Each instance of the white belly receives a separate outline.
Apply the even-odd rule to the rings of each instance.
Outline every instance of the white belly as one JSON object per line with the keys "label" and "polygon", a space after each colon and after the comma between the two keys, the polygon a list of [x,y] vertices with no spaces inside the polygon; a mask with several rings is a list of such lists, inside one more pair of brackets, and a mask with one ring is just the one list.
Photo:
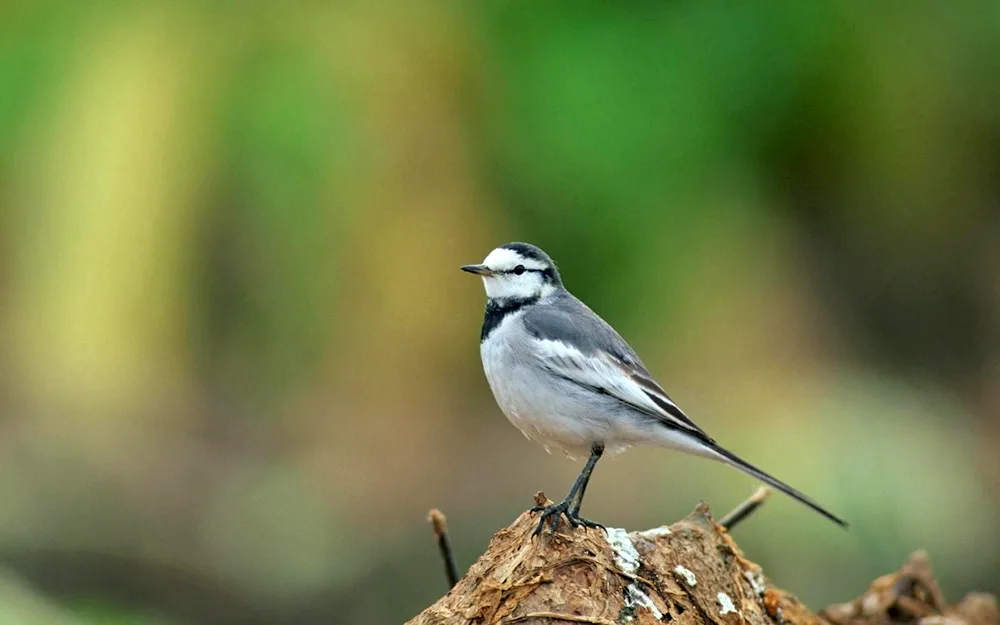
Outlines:
{"label": "white belly", "polygon": [[591,402],[590,391],[555,385],[551,376],[539,368],[530,355],[518,352],[519,340],[524,340],[509,326],[517,315],[512,315],[501,324],[481,346],[482,361],[488,382],[499,406],[507,418],[528,438],[543,445],[548,450],[557,449],[572,457],[587,456],[593,443],[605,443],[606,452],[613,453],[626,449],[631,443],[615,425],[620,422]]}

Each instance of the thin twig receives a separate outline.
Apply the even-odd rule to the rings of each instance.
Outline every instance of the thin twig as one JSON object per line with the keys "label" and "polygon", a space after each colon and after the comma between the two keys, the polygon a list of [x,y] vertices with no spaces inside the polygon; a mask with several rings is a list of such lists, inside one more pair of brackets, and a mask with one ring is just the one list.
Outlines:
{"label": "thin twig", "polygon": [[546,618],[572,622],[593,624],[594,625],[616,625],[611,621],[597,617],[592,617],[567,614],[563,614],[552,612],[533,612],[508,619],[503,623],[509,624],[535,618]]}
{"label": "thin twig", "polygon": [[771,491],[768,487],[761,486],[746,500],[721,518],[718,523],[728,531],[745,519],[762,505],[769,496]]}
{"label": "thin twig", "polygon": [[434,534],[444,565],[450,588],[454,587],[458,581],[457,569],[447,533],[447,520],[444,514],[438,509],[431,509],[428,514],[428,520],[432,525]]}

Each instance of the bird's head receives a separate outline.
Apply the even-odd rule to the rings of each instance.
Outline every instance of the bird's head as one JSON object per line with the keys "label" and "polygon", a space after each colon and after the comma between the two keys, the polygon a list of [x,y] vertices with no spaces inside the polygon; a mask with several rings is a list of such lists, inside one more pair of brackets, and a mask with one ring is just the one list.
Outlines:
{"label": "bird's head", "polygon": [[553,261],[544,251],[533,245],[515,242],[502,245],[491,252],[481,264],[462,266],[461,270],[482,276],[488,298],[495,299],[524,300],[544,297],[553,293],[562,285],[560,276]]}

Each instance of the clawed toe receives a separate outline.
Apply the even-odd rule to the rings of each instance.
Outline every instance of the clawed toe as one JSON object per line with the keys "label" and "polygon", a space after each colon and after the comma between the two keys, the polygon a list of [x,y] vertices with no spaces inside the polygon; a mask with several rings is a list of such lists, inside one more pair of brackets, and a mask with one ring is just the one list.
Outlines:
{"label": "clawed toe", "polygon": [[548,520],[553,534],[556,530],[560,515],[564,515],[569,523],[574,528],[581,526],[589,528],[599,528],[605,530],[604,526],[599,523],[591,521],[580,516],[576,510],[570,510],[567,500],[560,503],[547,506],[536,506],[531,509],[532,512],[541,512],[541,516],[532,536],[536,536],[540,534],[547,520]]}
{"label": "clawed toe", "polygon": [[568,512],[568,506],[565,501],[561,503],[548,506],[536,506],[531,510],[541,512],[539,521],[532,535],[536,536],[540,534],[547,520],[551,518],[551,527],[553,532],[555,531],[559,515],[564,514]]}
{"label": "clawed toe", "polygon": [[606,528],[601,524],[597,522],[591,521],[579,516],[576,516],[575,519],[579,524],[589,528],[592,528],[604,530],[606,533]]}

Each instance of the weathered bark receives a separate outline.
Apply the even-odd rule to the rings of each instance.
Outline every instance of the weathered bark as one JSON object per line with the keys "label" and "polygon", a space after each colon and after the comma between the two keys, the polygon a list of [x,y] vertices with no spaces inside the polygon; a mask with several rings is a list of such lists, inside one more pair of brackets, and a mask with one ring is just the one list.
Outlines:
{"label": "weathered bark", "polygon": [[562,521],[558,533],[532,538],[538,515],[525,512],[509,527],[495,534],[486,551],[450,592],[410,621],[407,625],[542,623],[574,622],[610,625],[618,623],[696,625],[883,625],[905,621],[914,625],[998,625],[996,598],[972,593],[956,606],[946,606],[923,553],[915,553],[899,572],[877,579],[866,594],[851,603],[835,605],[815,615],[788,592],[773,587],[758,565],[748,561],[725,530],[716,524],[706,506],[699,506],[692,515],[670,526],[639,532],[577,528],[572,530]]}

